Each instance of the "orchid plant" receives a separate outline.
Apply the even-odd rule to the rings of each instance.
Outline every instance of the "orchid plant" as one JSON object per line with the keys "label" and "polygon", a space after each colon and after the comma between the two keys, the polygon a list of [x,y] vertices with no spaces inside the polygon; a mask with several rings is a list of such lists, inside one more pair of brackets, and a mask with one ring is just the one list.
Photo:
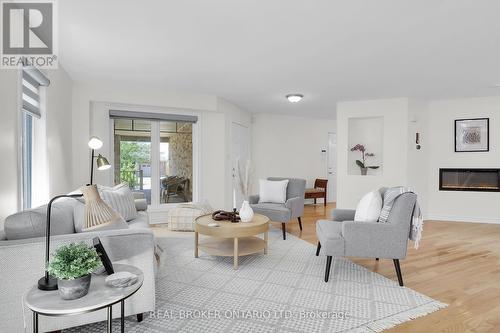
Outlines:
{"label": "orchid plant", "polygon": [[357,151],[361,152],[362,156],[362,160],[356,160],[356,164],[360,167],[362,175],[366,175],[368,167],[370,169],[377,169],[380,167],[378,166],[370,166],[366,164],[366,161],[368,157],[374,157],[375,155],[376,154],[367,152],[365,146],[361,144],[357,144],[349,150],[353,151],[351,152]]}

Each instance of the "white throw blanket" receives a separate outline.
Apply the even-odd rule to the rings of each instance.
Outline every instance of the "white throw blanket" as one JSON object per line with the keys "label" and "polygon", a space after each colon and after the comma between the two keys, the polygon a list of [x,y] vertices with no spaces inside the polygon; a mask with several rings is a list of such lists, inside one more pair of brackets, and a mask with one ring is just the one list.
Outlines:
{"label": "white throw blanket", "polygon": [[[379,223],[386,223],[395,200],[401,195],[405,193],[415,193],[406,187],[394,187],[386,190],[386,192],[384,195],[384,203],[379,219]],[[418,249],[420,241],[422,236],[423,228],[423,219],[420,207],[418,201],[415,204],[412,217],[412,221],[409,235],[409,239],[414,242],[414,248]]]}

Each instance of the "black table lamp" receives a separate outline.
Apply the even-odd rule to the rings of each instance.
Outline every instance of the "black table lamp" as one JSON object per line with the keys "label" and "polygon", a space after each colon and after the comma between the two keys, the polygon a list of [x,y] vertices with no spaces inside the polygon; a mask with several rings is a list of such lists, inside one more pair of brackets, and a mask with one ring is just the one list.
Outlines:
{"label": "black table lamp", "polygon": [[45,237],[46,238],[45,245],[45,273],[44,277],[43,277],[38,280],[38,289],[48,291],[51,290],[57,290],[58,288],[57,283],[57,279],[50,276],[47,269],[48,269],[50,250],[50,230],[51,210],[53,202],[61,198],[74,198],[83,197],[83,194],[71,194],[67,195],[60,195],[56,196],[49,201],[47,208],[46,232]]}
{"label": "black table lamp", "polygon": [[58,289],[56,278],[50,276],[48,272],[50,243],[50,232],[51,212],[52,204],[57,200],[61,198],[74,198],[85,197],[85,217],[84,226],[86,230],[90,230],[93,228],[113,223],[116,221],[122,219],[120,215],[103,201],[98,192],[96,184],[94,185],[81,187],[82,194],[77,194],[59,195],[51,199],[47,207],[46,240],[45,265],[45,273],[44,277],[40,278],[38,282],[38,288],[45,291]]}

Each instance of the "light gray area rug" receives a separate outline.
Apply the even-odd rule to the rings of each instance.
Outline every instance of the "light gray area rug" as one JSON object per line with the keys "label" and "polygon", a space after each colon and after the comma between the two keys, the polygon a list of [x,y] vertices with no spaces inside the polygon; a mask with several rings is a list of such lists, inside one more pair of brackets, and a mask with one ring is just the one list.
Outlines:
{"label": "light gray area rug", "polygon": [[[405,287],[401,287],[395,282],[343,258],[335,258],[328,284],[323,281],[326,262],[325,256],[315,257],[315,246],[291,235],[287,235],[287,240],[282,240],[281,231],[272,228],[269,237],[269,255],[254,255],[240,258],[240,268],[234,271],[232,258],[215,257],[201,253],[197,260],[193,255],[193,234],[183,234],[178,237],[159,238],[159,244],[164,250],[156,287],[156,313],[146,314],[144,321],[138,324],[132,316],[126,320],[126,332],[204,332],[379,332],[446,307],[446,305]],[[104,322],[64,331],[66,332],[105,332]],[[115,321],[114,328],[119,331],[119,321]]]}

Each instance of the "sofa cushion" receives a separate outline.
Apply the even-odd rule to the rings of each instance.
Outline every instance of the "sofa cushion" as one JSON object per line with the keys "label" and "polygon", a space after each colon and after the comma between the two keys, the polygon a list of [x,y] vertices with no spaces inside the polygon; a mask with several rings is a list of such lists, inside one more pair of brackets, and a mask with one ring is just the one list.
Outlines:
{"label": "sofa cushion", "polygon": [[150,229],[148,213],[144,212],[139,212],[137,218],[127,222],[129,227],[132,229]]}
{"label": "sofa cushion", "polygon": [[307,189],[306,188],[305,193],[324,193],[325,191],[325,189],[321,188],[309,188],[311,189]]}
{"label": "sofa cushion", "polygon": [[329,220],[318,220],[316,223],[316,231],[317,237],[321,245],[321,253],[325,255],[332,256],[343,256],[345,249],[345,245],[344,239],[342,235],[342,224],[343,223]]}
{"label": "sofa cushion", "polygon": [[0,240],[6,240],[6,237],[4,229],[4,221],[0,221]]}
{"label": "sofa cushion", "polygon": [[134,195],[126,183],[122,183],[113,187],[109,187],[98,185],[99,193],[101,197],[109,206],[115,210],[127,221],[137,218],[137,211],[134,199]]}
{"label": "sofa cushion", "polygon": [[[47,213],[47,205],[42,206],[13,214],[7,217],[5,221],[5,231],[6,239],[10,240],[32,238],[45,236]],[[52,204],[51,219],[51,235],[55,235],[70,234],[75,232],[73,220],[73,213],[74,205],[79,201],[69,198],[62,198]]]}
{"label": "sofa cushion", "polygon": [[288,222],[291,217],[291,213],[290,209],[286,208],[284,204],[264,203],[259,203],[251,205],[251,206],[255,213],[263,214],[263,215],[267,216],[270,220],[280,222]]}
{"label": "sofa cushion", "polygon": [[288,179],[284,180],[276,181],[265,180],[261,179],[259,182],[259,203],[285,203],[287,198],[287,188],[289,181]]}

